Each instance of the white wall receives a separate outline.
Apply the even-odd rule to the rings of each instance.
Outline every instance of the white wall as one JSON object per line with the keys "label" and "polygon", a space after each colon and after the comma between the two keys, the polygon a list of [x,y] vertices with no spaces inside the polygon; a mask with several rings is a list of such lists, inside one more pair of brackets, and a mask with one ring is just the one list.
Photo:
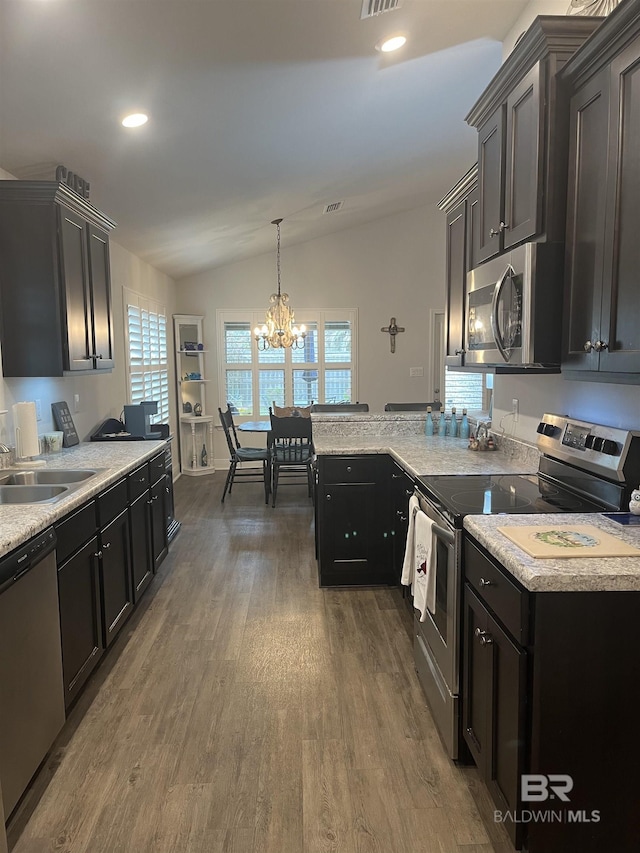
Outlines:
{"label": "white wall", "polygon": [[570,0],[532,0],[525,8],[508,34],[503,41],[503,62],[511,52],[519,36],[526,31],[537,15],[566,15],[570,5]]}
{"label": "white wall", "polygon": [[[0,366],[0,409],[9,409],[9,414],[0,417],[0,441],[10,445],[15,444],[10,406],[16,401],[40,399],[43,419],[38,425],[40,434],[53,429],[50,403],[64,399],[69,404],[77,431],[81,440],[86,440],[100,422],[109,417],[120,417],[124,403],[128,401],[125,365],[123,302],[123,286],[153,298],[166,305],[171,328],[171,314],[175,312],[175,282],[117,244],[112,237],[110,244],[115,354],[116,361],[114,370],[104,375],[86,375],[67,378],[2,378]],[[171,394],[172,431],[175,431],[175,397]],[[80,395],[79,411],[74,412],[74,394]],[[0,169],[0,179],[9,179],[13,176]],[[170,358],[174,359],[173,346],[170,342]],[[171,364],[171,378],[174,372]]]}
{"label": "white wall", "polygon": [[[431,391],[429,383],[429,326],[431,309],[442,309],[444,304],[444,255],[445,223],[433,200],[432,204],[290,247],[286,241],[286,219],[282,227],[281,269],[282,289],[290,294],[292,305],[298,316],[305,310],[357,308],[359,313],[358,346],[359,383],[357,399],[369,403],[372,411],[381,411],[387,401],[426,400]],[[274,252],[201,273],[178,282],[179,313],[205,314],[204,333],[208,352],[206,364],[207,376],[213,381],[207,387],[208,410],[215,413],[218,406],[225,407],[224,392],[218,389],[216,350],[216,309],[255,309],[265,312],[270,294],[276,289],[275,234],[274,229]],[[396,353],[390,353],[389,335],[381,332],[392,316],[407,330],[396,337]],[[409,367],[424,367],[424,377],[409,377]],[[225,457],[221,436],[217,435],[215,457]]]}

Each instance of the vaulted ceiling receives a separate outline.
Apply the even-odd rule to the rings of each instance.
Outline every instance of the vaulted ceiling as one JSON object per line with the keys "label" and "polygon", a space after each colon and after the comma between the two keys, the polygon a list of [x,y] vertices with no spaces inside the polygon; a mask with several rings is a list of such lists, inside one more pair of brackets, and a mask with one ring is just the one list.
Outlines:
{"label": "vaulted ceiling", "polygon": [[[115,240],[174,278],[273,249],[273,218],[283,217],[283,243],[298,242],[419,205],[443,194],[473,160],[474,134],[463,118],[501,63],[501,42],[529,0],[404,0],[399,9],[361,21],[362,0],[0,0],[0,167],[21,178],[52,178],[56,164],[63,164],[91,183],[91,201],[118,222]],[[405,31],[408,45],[395,54],[383,55],[373,47],[384,34]],[[145,127],[127,130],[119,124],[123,114],[144,109],[151,118]],[[323,214],[326,204],[345,202],[339,213]]]}

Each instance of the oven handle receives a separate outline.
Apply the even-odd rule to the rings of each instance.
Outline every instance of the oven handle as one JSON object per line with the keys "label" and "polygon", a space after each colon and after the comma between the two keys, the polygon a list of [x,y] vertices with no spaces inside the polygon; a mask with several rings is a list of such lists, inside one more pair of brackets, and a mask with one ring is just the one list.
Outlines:
{"label": "oven handle", "polygon": [[432,530],[435,536],[445,541],[448,545],[452,545],[456,542],[453,534],[447,530],[434,523],[432,526]]}
{"label": "oven handle", "polygon": [[501,294],[507,280],[511,275],[515,275],[515,270],[509,263],[503,274],[496,284],[493,295],[490,318],[491,324],[492,334],[496,345],[505,362],[508,363],[512,352],[507,350],[501,337],[498,326],[498,306]]}

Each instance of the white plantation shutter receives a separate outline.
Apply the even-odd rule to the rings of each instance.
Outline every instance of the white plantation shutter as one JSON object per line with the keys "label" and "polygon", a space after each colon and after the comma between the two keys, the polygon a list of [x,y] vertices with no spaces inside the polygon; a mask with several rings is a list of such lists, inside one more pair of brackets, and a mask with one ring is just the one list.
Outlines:
{"label": "white plantation shutter", "polygon": [[164,307],[130,291],[125,291],[127,343],[127,356],[129,375],[130,403],[136,404],[144,400],[155,400],[158,404],[158,413],[153,418],[154,422],[169,423],[169,381],[166,313]]}

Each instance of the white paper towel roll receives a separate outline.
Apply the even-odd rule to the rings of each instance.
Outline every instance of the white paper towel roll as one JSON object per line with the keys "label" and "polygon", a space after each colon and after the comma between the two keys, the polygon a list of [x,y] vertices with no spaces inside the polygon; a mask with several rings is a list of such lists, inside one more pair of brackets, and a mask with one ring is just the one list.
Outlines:
{"label": "white paper towel roll", "polygon": [[35,402],[29,401],[16,403],[12,406],[15,433],[16,437],[16,454],[17,458],[24,458],[39,455],[40,451],[39,445]]}

